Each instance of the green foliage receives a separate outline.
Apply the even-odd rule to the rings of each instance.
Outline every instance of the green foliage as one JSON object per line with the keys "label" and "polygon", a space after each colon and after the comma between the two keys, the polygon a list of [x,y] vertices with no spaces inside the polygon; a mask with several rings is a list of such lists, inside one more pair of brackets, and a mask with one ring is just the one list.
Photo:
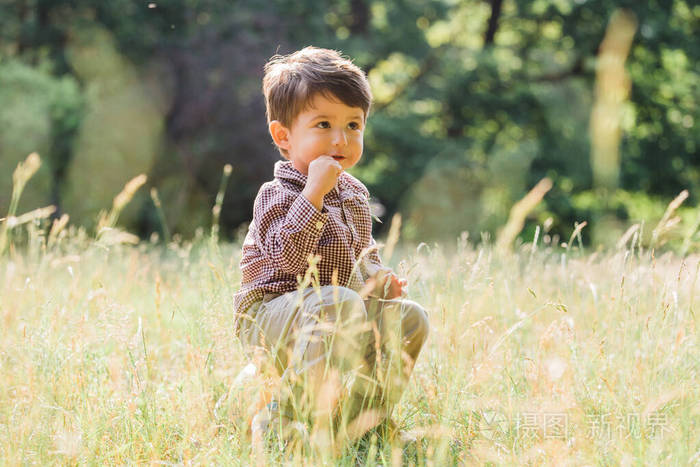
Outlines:
{"label": "green foliage", "polygon": [[[137,69],[118,52],[110,34],[102,28],[94,25],[77,31],[67,50],[70,64],[82,82],[86,100],[86,112],[75,142],[73,158],[66,170],[65,182],[61,188],[63,206],[79,224],[91,227],[95,225],[99,212],[107,206],[128,180],[141,173],[149,173],[160,147],[164,122],[162,109],[164,99],[163,94],[154,83],[157,77]],[[139,212],[136,207],[122,213],[122,219],[128,225],[137,225]]]}
{"label": "green foliage", "polygon": [[[699,11],[683,1],[664,2],[651,6],[628,2],[593,1],[577,2],[540,0],[535,2],[504,2],[498,14],[498,27],[490,43],[487,39],[486,22],[493,13],[482,1],[445,4],[442,17],[415,21],[425,27],[421,33],[431,48],[407,53],[400,64],[384,66],[397,60],[389,55],[369,72],[375,83],[391,83],[410,73],[395,95],[382,96],[372,124],[383,118],[396,121],[395,139],[382,134],[368,140],[367,167],[381,172],[370,178],[371,189],[392,209],[398,208],[412,216],[425,207],[397,202],[405,191],[419,189],[415,181],[432,176],[426,168],[443,163],[430,161],[451,153],[448,164],[474,172],[467,180],[456,170],[442,173],[443,189],[422,188],[423,196],[441,198],[430,203],[430,220],[418,212],[415,228],[416,235],[431,238],[438,232],[452,238],[461,231],[492,231],[503,221],[508,208],[544,175],[562,182],[545,200],[545,210],[554,215],[558,225],[569,227],[575,219],[588,218],[576,205],[561,199],[591,187],[589,127],[596,53],[611,14],[618,8],[627,7],[636,15],[640,28],[627,64],[633,92],[623,114],[622,189],[642,190],[669,198],[688,187],[694,200],[698,189],[697,131],[693,131],[697,116],[698,74],[690,65],[700,49],[687,35],[698,23]],[[372,157],[394,157],[401,162],[373,164]],[[608,199],[597,197],[598,210],[607,210]],[[414,105],[428,99],[437,105]],[[460,221],[444,217],[455,212]],[[476,203],[481,213],[467,207]],[[483,183],[475,181],[481,172]],[[453,188],[462,185],[461,194]]]}
{"label": "green foliage", "polygon": [[51,72],[49,63],[45,62],[38,66],[33,67],[13,59],[0,60],[0,175],[0,213],[7,213],[12,189],[12,172],[20,161],[24,160],[29,153],[36,152],[44,155],[44,163],[39,172],[27,188],[19,207],[20,212],[39,207],[55,202],[55,193],[57,182],[71,155],[73,135],[80,125],[83,113],[84,99],[80,92],[77,81],[71,76],[56,77]]}
{"label": "green foliage", "polygon": [[[592,190],[585,190],[570,197],[572,208],[579,219],[585,219],[594,224],[599,223],[605,226],[605,232],[597,232],[597,242],[609,245],[618,240],[630,226],[638,224],[640,233],[639,243],[648,246],[652,246],[653,240],[653,230],[662,219],[669,206],[669,200],[658,196],[651,196],[643,192],[636,191],[618,190],[608,194],[603,193]],[[664,243],[669,243],[674,250],[681,252],[687,252],[687,248],[697,246],[697,240],[696,236],[698,228],[697,221],[699,214],[697,207],[682,206],[674,212],[680,227],[673,224],[674,228],[665,233]]]}

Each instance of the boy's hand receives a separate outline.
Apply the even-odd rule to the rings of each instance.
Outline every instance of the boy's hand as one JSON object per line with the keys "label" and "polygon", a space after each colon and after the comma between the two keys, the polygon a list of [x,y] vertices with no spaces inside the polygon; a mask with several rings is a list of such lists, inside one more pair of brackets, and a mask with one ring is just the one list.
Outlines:
{"label": "boy's hand", "polygon": [[391,299],[398,298],[402,297],[405,293],[408,285],[407,279],[399,277],[392,273],[391,273],[388,279],[392,282],[390,284],[386,293],[384,299]]}
{"label": "boy's hand", "polygon": [[329,156],[323,155],[311,161],[308,167],[308,176],[306,185],[301,194],[313,204],[316,208],[320,210],[323,204],[323,198],[335,185],[339,176],[343,169],[341,165],[336,160]]}
{"label": "boy's hand", "polygon": [[385,299],[392,299],[401,297],[405,294],[407,286],[407,280],[404,278],[400,278],[392,272],[381,271],[368,280],[374,283],[374,288],[371,295]]}

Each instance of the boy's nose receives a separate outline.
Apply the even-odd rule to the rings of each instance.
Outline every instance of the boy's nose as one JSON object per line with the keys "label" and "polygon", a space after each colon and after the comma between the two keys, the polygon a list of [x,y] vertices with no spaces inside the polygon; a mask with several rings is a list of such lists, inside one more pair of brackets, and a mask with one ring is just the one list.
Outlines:
{"label": "boy's nose", "polygon": [[334,132],[333,137],[333,144],[336,146],[343,146],[347,144],[347,136],[346,136],[344,131],[342,130],[338,130]]}

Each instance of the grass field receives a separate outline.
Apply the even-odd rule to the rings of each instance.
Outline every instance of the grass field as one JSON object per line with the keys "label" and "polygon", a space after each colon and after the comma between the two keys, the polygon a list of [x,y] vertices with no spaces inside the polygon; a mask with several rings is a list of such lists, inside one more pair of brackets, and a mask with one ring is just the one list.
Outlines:
{"label": "grass field", "polygon": [[191,242],[149,243],[111,229],[126,198],[117,198],[98,238],[58,221],[49,232],[27,217],[13,217],[15,247],[5,221],[0,237],[0,465],[92,464],[233,465],[285,463],[305,465],[700,465],[700,354],[695,306],[700,256],[655,255],[634,237],[613,250],[590,252],[549,240],[521,245],[513,253],[461,240],[452,245],[398,246],[392,264],[410,280],[410,296],[430,310],[432,329],[410,385],[393,416],[402,429],[419,439],[407,445],[370,435],[333,458],[328,450],[270,447],[263,458],[252,458],[248,423],[275,379],[265,371],[243,378],[248,362],[233,331],[232,297],[238,283],[239,245],[218,242],[204,234]]}
{"label": "grass field", "polygon": [[[684,465],[700,462],[700,421],[699,356],[695,299],[699,257],[681,259],[670,254],[657,258],[638,248],[593,255],[542,244],[536,252],[528,245],[512,255],[497,255],[487,247],[475,248],[464,241],[451,251],[433,245],[407,251],[399,268],[409,272],[411,296],[431,310],[432,333],[414,372],[414,378],[393,418],[404,428],[423,440],[408,447],[371,440],[350,447],[339,459],[324,461],[353,466],[358,458],[381,465],[426,464]],[[58,236],[49,248],[39,235],[23,253],[7,253],[0,262],[0,464],[249,464],[251,442],[245,430],[267,380],[262,376],[235,381],[247,361],[232,330],[232,296],[238,281],[238,246],[205,241],[160,247],[143,243],[135,245],[107,245],[71,232]],[[295,460],[313,466],[324,460],[323,453],[306,452]],[[283,454],[274,446],[268,460],[294,459],[294,453]]]}

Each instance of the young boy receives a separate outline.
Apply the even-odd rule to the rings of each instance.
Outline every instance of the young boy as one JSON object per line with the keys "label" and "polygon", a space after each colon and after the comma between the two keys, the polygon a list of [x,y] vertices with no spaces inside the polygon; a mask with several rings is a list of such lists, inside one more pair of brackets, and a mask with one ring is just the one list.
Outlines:
{"label": "young boy", "polygon": [[370,86],[363,71],[335,51],[309,47],[287,56],[274,56],[266,65],[263,86],[270,135],[285,160],[275,163],[273,180],[262,185],[255,200],[253,218],[241,252],[242,287],[235,297],[236,322],[243,344],[262,347],[273,356],[277,368],[294,388],[290,395],[270,404],[265,414],[257,416],[254,424],[278,414],[297,419],[300,406],[315,419],[329,417],[331,425],[353,439],[383,420],[388,420],[393,407],[398,401],[429,331],[427,314],[421,306],[402,297],[406,283],[381,263],[372,234],[368,191],[362,183],[345,171],[359,162],[363,151],[363,136],[371,102]]}

